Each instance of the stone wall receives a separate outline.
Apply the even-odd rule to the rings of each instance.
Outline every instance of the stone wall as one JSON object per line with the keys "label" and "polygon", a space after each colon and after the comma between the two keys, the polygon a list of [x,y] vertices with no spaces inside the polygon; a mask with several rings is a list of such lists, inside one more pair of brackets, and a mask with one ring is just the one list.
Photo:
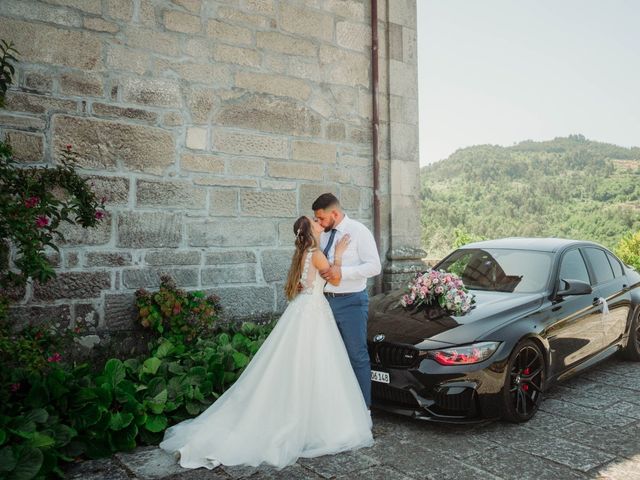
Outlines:
{"label": "stone wall", "polygon": [[[61,149],[69,143],[81,156],[81,172],[91,179],[98,194],[107,196],[108,217],[96,231],[68,227],[57,263],[58,279],[44,286],[31,285],[13,312],[19,321],[61,315],[73,323],[77,317],[89,318],[99,331],[126,331],[132,327],[132,294],[138,287],[155,288],[162,273],[169,273],[185,288],[216,292],[231,316],[249,316],[282,310],[284,303],[282,290],[293,243],[292,223],[297,216],[310,213],[310,205],[320,192],[336,192],[349,215],[372,227],[371,60],[370,0],[0,0],[0,38],[14,42],[20,54],[16,85],[8,93],[5,110],[0,110],[0,133],[11,141],[18,160],[30,165],[55,164]],[[391,246],[390,145],[390,114],[410,117],[414,133],[397,130],[402,137],[417,135],[416,95],[389,97],[390,49],[396,62],[402,64],[403,49],[415,52],[415,0],[401,0],[392,7],[379,1],[381,138],[382,257]],[[413,68],[413,77],[401,81],[404,92],[415,82],[415,54],[405,62]],[[417,144],[400,150],[405,163],[414,159],[407,151],[414,149],[417,172]],[[400,22],[389,26],[386,15],[393,9]]]}

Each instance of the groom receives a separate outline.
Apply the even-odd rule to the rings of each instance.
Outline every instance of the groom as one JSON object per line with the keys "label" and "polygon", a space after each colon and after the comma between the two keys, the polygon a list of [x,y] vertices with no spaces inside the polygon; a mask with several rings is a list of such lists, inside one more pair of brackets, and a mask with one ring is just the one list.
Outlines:
{"label": "groom", "polygon": [[350,218],[343,212],[337,197],[330,193],[324,193],[315,200],[312,206],[316,219],[324,229],[320,239],[320,247],[333,264],[335,246],[341,237],[348,233],[350,237],[349,246],[343,255],[341,266],[334,266],[319,272],[325,280],[336,279],[340,281],[338,287],[327,283],[324,290],[347,350],[351,364],[363,394],[367,407],[371,405],[371,371],[367,343],[368,297],[366,288],[367,279],[380,273],[381,265],[375,241],[371,232],[361,223]]}

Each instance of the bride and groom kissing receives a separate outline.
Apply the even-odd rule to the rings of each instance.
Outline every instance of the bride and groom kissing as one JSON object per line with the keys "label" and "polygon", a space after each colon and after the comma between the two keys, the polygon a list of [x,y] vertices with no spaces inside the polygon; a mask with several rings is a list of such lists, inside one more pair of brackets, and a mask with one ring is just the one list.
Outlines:
{"label": "bride and groom kissing", "polygon": [[214,468],[220,465],[257,465],[264,463],[280,468],[293,464],[300,457],[307,458],[336,453],[372,445],[370,406],[371,398],[371,373],[366,339],[368,311],[367,279],[380,273],[381,265],[373,235],[363,224],[347,217],[333,193],[319,195],[312,206],[314,218],[303,216],[294,222],[295,247],[285,287],[289,304],[272,331],[237,381],[214,403],[197,417],[168,428],[160,445],[162,449],[178,456],[180,465],[185,468]]}

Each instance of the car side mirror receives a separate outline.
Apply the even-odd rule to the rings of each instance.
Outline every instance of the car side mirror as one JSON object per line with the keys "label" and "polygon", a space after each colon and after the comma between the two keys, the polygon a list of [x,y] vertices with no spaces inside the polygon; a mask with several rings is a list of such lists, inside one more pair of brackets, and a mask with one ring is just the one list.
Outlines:
{"label": "car side mirror", "polygon": [[560,283],[564,284],[564,288],[560,288],[557,292],[557,296],[560,297],[572,295],[583,295],[592,293],[591,285],[585,282],[579,280],[567,279],[560,279]]}

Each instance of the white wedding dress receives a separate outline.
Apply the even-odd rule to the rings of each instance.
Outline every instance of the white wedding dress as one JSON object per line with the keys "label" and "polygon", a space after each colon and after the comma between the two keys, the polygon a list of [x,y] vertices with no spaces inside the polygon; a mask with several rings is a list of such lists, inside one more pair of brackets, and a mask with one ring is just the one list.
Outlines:
{"label": "white wedding dress", "polygon": [[301,282],[305,288],[288,306],[275,327],[237,381],[213,404],[196,418],[184,421],[168,429],[159,447],[171,453],[179,452],[179,464],[186,468],[205,467],[211,469],[221,465],[257,465],[264,463],[280,468],[293,464],[300,457],[315,457],[373,445],[371,419],[329,305],[323,294],[324,281],[311,263],[312,252],[307,252]]}

